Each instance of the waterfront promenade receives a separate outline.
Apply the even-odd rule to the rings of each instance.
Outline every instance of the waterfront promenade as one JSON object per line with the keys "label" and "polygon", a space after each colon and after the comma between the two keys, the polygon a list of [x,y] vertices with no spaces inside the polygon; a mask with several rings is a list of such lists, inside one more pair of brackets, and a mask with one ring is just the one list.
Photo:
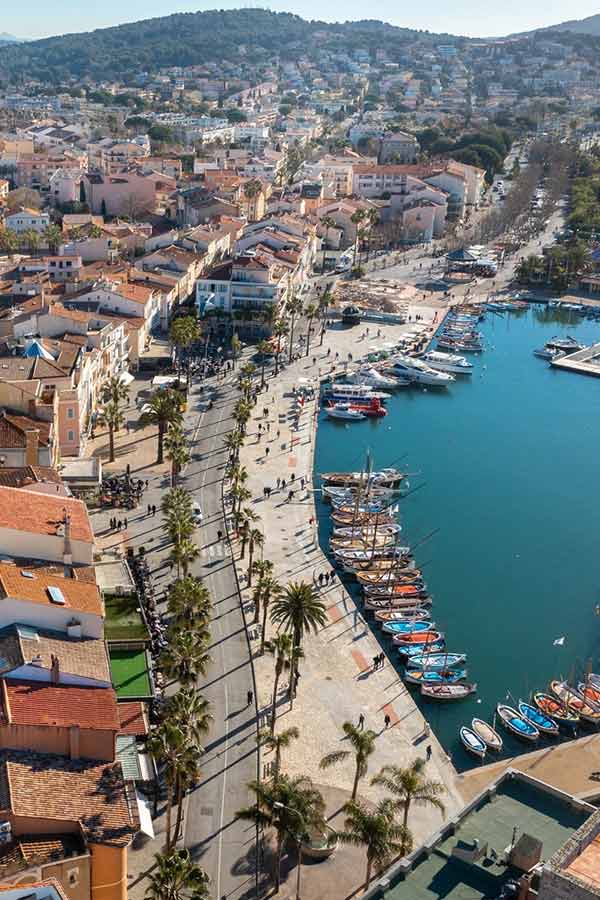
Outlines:
{"label": "waterfront promenade", "polygon": [[[322,788],[326,797],[335,796],[327,811],[331,815],[350,795],[354,769],[353,758],[323,773],[318,764],[323,755],[346,746],[340,739],[343,721],[357,722],[360,714],[365,716],[365,726],[377,732],[377,750],[369,761],[369,776],[360,782],[359,796],[372,803],[382,798],[381,790],[370,786],[370,778],[385,764],[409,765],[418,755],[424,756],[429,744],[432,754],[427,766],[427,776],[445,783],[447,814],[452,815],[462,803],[455,785],[455,770],[433,734],[426,734],[424,719],[390,662],[376,672],[371,661],[382,650],[350,596],[336,577],[333,585],[319,591],[327,605],[329,623],[315,636],[306,636],[297,700],[291,710],[283,685],[279,698],[277,731],[297,726],[301,737],[283,752],[283,769],[292,775],[307,774]],[[432,322],[437,311],[420,306],[410,309],[412,324],[383,327],[379,339],[371,326],[368,338],[362,325],[347,330],[340,325],[326,332],[322,348],[316,340],[308,358],[304,357],[268,381],[268,389],[260,393],[239,462],[247,468],[252,510],[261,517],[258,525],[265,537],[263,555],[274,563],[274,574],[281,585],[302,580],[312,583],[319,573],[331,571],[331,564],[317,544],[314,493],[320,486],[312,481],[317,401],[308,401],[300,418],[299,432],[290,431],[294,405],[293,388],[303,383],[317,385],[319,375],[328,374],[337,351],[339,372],[350,352],[355,363],[375,344],[395,340],[413,325],[415,313]],[[362,851],[341,847],[328,862],[308,868],[303,875],[303,897],[333,896],[344,897],[357,886],[362,873]],[[274,663],[272,655],[259,656],[260,635],[253,625],[252,588],[243,588],[247,625],[251,629],[257,685],[259,715],[266,724],[272,698]],[[417,844],[440,825],[440,813],[427,807],[411,809],[410,826]],[[239,560],[240,547],[233,548],[241,582],[244,586],[247,559]],[[346,430],[347,439],[352,441],[355,430],[359,448],[361,424],[351,424]],[[286,490],[276,490],[277,478],[286,479]],[[327,869],[335,876],[326,893]],[[269,766],[270,756],[262,753],[261,767]],[[264,487],[272,488],[270,500],[264,497]],[[388,714],[392,723],[387,730],[383,722]],[[294,498],[288,502],[289,487],[294,487]],[[301,478],[307,479],[304,490],[300,488]],[[281,896],[288,896],[289,891],[283,886]],[[268,421],[271,429],[265,436],[264,432]],[[264,435],[259,440],[258,424]],[[267,625],[267,639],[273,630]],[[349,865],[352,855],[358,862]],[[334,825],[343,826],[340,817]]]}

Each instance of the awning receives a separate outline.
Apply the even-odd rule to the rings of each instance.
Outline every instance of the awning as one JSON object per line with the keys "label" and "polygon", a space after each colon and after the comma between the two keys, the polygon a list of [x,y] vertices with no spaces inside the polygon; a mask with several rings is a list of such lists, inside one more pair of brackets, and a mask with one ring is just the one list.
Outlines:
{"label": "awning", "polygon": [[152,819],[150,803],[140,792],[136,787],[135,792],[136,796],[140,825],[140,830],[149,837],[153,839],[155,836]]}
{"label": "awning", "polygon": [[126,371],[124,371],[119,375],[119,379],[124,386],[129,386],[135,379],[134,375]]}

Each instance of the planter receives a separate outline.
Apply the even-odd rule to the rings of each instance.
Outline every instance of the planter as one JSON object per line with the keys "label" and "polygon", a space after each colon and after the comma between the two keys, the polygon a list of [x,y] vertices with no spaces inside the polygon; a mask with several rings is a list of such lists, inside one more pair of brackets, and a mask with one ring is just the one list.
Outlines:
{"label": "planter", "polygon": [[323,860],[328,858],[334,853],[338,846],[338,838],[336,832],[328,826],[325,826],[325,831],[313,831],[308,840],[302,843],[301,851],[303,856],[308,859],[319,860]]}

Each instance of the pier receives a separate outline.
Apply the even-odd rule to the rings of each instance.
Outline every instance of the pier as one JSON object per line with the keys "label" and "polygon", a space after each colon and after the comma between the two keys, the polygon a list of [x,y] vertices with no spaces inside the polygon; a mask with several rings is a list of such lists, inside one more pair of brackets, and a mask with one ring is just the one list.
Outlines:
{"label": "pier", "polygon": [[600,343],[597,343],[576,352],[555,360],[551,362],[552,367],[590,376],[600,377]]}

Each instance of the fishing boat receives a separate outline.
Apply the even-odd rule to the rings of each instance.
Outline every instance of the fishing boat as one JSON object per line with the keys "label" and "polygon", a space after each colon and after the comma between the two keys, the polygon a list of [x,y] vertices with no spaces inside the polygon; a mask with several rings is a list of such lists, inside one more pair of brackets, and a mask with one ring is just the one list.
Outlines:
{"label": "fishing boat", "polygon": [[391,488],[398,488],[407,475],[396,468],[386,468],[381,470],[372,472],[368,476],[364,473],[356,472],[349,472],[345,473],[337,472],[322,473],[321,477],[322,481],[327,485],[368,489],[369,485]]}
{"label": "fishing boat", "polygon": [[430,613],[426,610],[420,607],[410,608],[404,610],[384,610],[376,612],[374,616],[375,621],[380,627],[389,622],[418,621],[429,619]]}
{"label": "fishing boat", "polygon": [[348,382],[362,386],[367,386],[384,390],[390,390],[399,387],[396,379],[382,375],[378,370],[371,366],[366,365],[361,367],[351,375],[346,376]]}
{"label": "fishing boat", "polygon": [[420,689],[421,695],[424,699],[440,702],[450,702],[462,700],[476,692],[478,686],[474,683],[460,683],[458,684],[449,684],[433,685],[423,684]]}
{"label": "fishing boat", "polygon": [[546,347],[542,348],[533,350],[533,355],[537,357],[545,360],[550,361],[564,355],[564,351],[556,349],[550,349]]}
{"label": "fishing boat", "polygon": [[390,399],[391,395],[387,392],[374,390],[370,386],[341,383],[335,382],[325,387],[323,395],[325,400],[337,402],[368,402],[373,399],[377,399],[383,401]]}
{"label": "fishing boat", "polygon": [[[324,486],[321,491],[323,500],[325,501],[350,504],[356,501],[360,495],[359,491],[352,488],[333,486]],[[391,501],[395,494],[394,490],[384,487],[374,486],[364,492],[362,496],[368,496],[371,500],[389,499]]]}
{"label": "fishing boat", "polygon": [[386,510],[390,509],[393,501],[384,497],[373,499],[374,500],[357,498],[355,502],[349,503],[346,501],[341,501],[331,498],[332,509],[337,513],[348,513],[358,515],[361,513],[366,513],[375,515],[380,514],[385,514]]}
{"label": "fishing boat", "polygon": [[395,520],[393,516],[386,512],[376,513],[357,513],[343,512],[333,509],[331,516],[331,520],[333,524],[341,526],[350,526],[354,527],[366,525],[374,525],[395,524]]}
{"label": "fishing boat", "polygon": [[501,736],[493,727],[483,720],[479,718],[473,718],[471,724],[471,728],[486,745],[488,749],[500,752],[503,747],[503,740]]}
{"label": "fishing boat", "polygon": [[387,570],[383,570],[362,572],[356,572],[356,577],[360,584],[365,587],[372,586],[386,586],[392,584],[411,584],[417,581],[422,581],[421,570],[414,568],[399,568],[397,569],[391,568]]}
{"label": "fishing boat", "polygon": [[478,353],[483,351],[483,346],[480,342],[470,341],[441,336],[442,337],[437,338],[436,345],[437,349],[448,350],[453,352],[460,351],[474,353]]}
{"label": "fishing boat", "polygon": [[444,639],[444,634],[438,631],[432,630],[428,630],[430,631],[402,633],[394,635],[392,639],[395,644],[400,646],[407,645],[427,645],[434,642],[439,641]]}
{"label": "fishing boat", "polygon": [[542,733],[550,735],[558,735],[559,729],[557,722],[534,706],[519,699],[518,706],[518,710],[522,718],[538,729]]}
{"label": "fishing boat", "polygon": [[535,692],[533,695],[533,701],[538,709],[545,714],[552,717],[558,724],[568,728],[574,729],[580,721],[578,712],[570,709],[555,697],[547,693],[541,692]]}
{"label": "fishing boat", "polygon": [[[402,556],[379,557],[374,559],[370,558],[359,560],[346,558],[342,560],[345,572],[351,575],[357,576],[359,572],[370,571],[374,572],[378,571],[382,572],[392,570],[399,568],[404,568],[409,572],[413,566],[413,560],[410,553]],[[388,564],[387,569],[380,564]]]}
{"label": "fishing boat", "polygon": [[411,550],[407,547],[403,548],[398,548],[392,544],[384,547],[379,547],[364,549],[358,549],[340,548],[333,551],[335,557],[341,565],[350,569],[357,564],[374,561],[378,559],[396,559],[408,554]]}
{"label": "fishing boat", "polygon": [[575,338],[571,336],[564,337],[566,338],[554,337],[546,343],[545,348],[561,350],[567,353],[572,353],[584,349],[584,345],[580,344]]}
{"label": "fishing boat", "polygon": [[467,656],[465,653],[435,652],[420,652],[408,659],[407,666],[410,669],[448,669],[466,662]]}
{"label": "fishing boat", "polygon": [[424,354],[422,358],[430,367],[439,371],[449,372],[455,374],[468,375],[472,375],[473,365],[465,357],[455,354],[444,353],[436,350],[432,350]]}
{"label": "fishing boat", "polygon": [[538,728],[518,714],[516,710],[509,706],[499,703],[497,706],[497,714],[501,722],[510,732],[523,739],[529,741],[534,741],[538,739],[540,735]]}
{"label": "fishing boat", "polygon": [[387,598],[376,598],[368,596],[364,598],[364,609],[368,611],[387,610],[396,610],[420,607],[430,607],[432,602],[430,598],[401,597]]}
{"label": "fishing boat", "polygon": [[349,527],[337,527],[332,531],[333,536],[342,538],[346,537],[352,538],[361,537],[367,540],[379,534],[386,536],[398,536],[403,528],[398,524],[388,524],[377,526],[377,525]]}
{"label": "fishing boat", "polygon": [[366,538],[332,537],[330,540],[330,546],[333,551],[340,550],[359,550],[382,549],[395,546],[397,539],[395,535],[386,535],[377,533],[373,538]]}
{"label": "fishing boat", "polygon": [[364,586],[364,594],[369,597],[381,599],[399,597],[426,597],[426,592],[423,582],[419,579],[412,583],[394,583],[387,585],[374,585]]}
{"label": "fishing boat", "polygon": [[392,360],[391,371],[401,377],[408,378],[418,383],[433,386],[444,387],[454,381],[454,377],[449,373],[437,371],[420,360],[410,357],[399,355]]}
{"label": "fishing boat", "polygon": [[353,407],[347,402],[337,402],[330,405],[326,406],[325,410],[327,415],[331,418],[335,419],[356,421],[366,419],[365,414],[359,410]]}
{"label": "fishing boat", "polygon": [[409,664],[411,664],[412,659],[431,653],[432,657],[436,653],[443,655],[441,652],[444,648],[445,644],[445,640],[440,640],[427,645],[427,650],[429,653],[425,654],[425,648],[421,645],[406,645],[397,647],[398,654],[406,659]]}
{"label": "fishing boat", "polygon": [[568,709],[578,713],[581,719],[597,726],[600,724],[600,708],[595,707],[578,695],[576,691],[565,682],[561,682],[555,680],[550,683],[550,689],[552,693],[568,707]]}
{"label": "fishing boat", "polygon": [[408,620],[404,619],[382,623],[382,631],[388,634],[393,634],[419,632],[427,632],[433,630],[435,626],[435,622],[424,620]]}
{"label": "fishing boat", "polygon": [[407,683],[416,685],[427,684],[450,684],[457,683],[466,679],[467,673],[466,669],[447,670],[441,669],[437,670],[433,669],[406,669],[402,679]]}
{"label": "fishing boat", "polygon": [[487,746],[484,740],[470,728],[466,726],[462,726],[459,731],[460,740],[467,751],[479,758],[483,759],[487,751]]}
{"label": "fishing boat", "polygon": [[577,689],[577,693],[581,696],[583,700],[591,706],[600,708],[600,689],[597,685],[586,681],[578,684]]}

